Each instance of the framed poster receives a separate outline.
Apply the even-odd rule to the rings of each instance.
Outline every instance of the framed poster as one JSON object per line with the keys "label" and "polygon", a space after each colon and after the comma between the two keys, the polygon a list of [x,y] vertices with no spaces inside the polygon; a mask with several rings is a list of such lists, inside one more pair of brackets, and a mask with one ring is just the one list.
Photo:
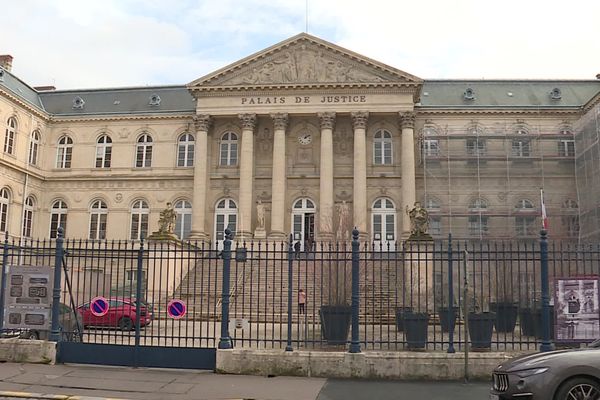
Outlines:
{"label": "framed poster", "polygon": [[600,337],[600,310],[599,303],[600,299],[599,286],[599,276],[584,276],[581,277],[555,278],[555,296],[554,300],[555,308],[555,340],[558,342],[582,342],[580,343],[590,342]]}

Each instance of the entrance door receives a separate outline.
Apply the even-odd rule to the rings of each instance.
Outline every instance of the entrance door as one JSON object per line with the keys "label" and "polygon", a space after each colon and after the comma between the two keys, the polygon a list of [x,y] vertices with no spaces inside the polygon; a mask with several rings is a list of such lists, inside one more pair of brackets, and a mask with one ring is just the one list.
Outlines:
{"label": "entrance door", "polygon": [[222,199],[217,204],[215,215],[215,245],[218,250],[222,249],[225,236],[224,232],[228,227],[235,234],[237,227],[237,207],[235,202],[231,199]]}
{"label": "entrance door", "polygon": [[383,198],[384,199],[377,199],[373,205],[372,220],[372,227],[374,247],[376,251],[387,251],[393,249],[395,240],[396,240],[395,235],[396,225],[395,221],[396,217],[396,213],[395,208],[391,200]]}
{"label": "entrance door", "polygon": [[[316,209],[313,201],[307,198],[298,199],[294,204],[292,214],[292,229],[294,237],[294,242],[300,241],[300,247],[303,252],[305,249],[305,244],[309,242],[314,242],[315,226],[315,217]],[[310,237],[313,240],[309,240]]]}

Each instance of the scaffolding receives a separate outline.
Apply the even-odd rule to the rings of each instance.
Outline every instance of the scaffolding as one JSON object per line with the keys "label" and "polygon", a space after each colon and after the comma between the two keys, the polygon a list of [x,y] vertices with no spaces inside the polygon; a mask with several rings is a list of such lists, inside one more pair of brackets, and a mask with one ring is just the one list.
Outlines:
{"label": "scaffolding", "polygon": [[445,238],[450,232],[454,238],[461,240],[514,240],[529,242],[537,241],[542,224],[540,190],[544,189],[544,200],[549,220],[549,238],[563,241],[576,241],[578,234],[578,205],[575,178],[575,147],[573,129],[567,122],[557,123],[556,119],[535,118],[526,123],[521,120],[497,119],[494,124],[483,124],[477,121],[455,120],[443,125],[426,122],[420,131],[420,175],[418,181],[418,192],[430,215],[430,231],[434,237]]}
{"label": "scaffolding", "polygon": [[576,168],[576,174],[580,211],[581,224],[580,237],[582,242],[587,243],[595,242],[596,244],[600,239],[600,103],[586,113],[578,122],[575,128]]}

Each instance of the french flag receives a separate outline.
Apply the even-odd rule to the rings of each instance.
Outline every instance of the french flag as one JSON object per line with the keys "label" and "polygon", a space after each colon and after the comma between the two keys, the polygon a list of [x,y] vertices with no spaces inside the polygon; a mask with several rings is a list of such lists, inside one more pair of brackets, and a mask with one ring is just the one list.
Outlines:
{"label": "french flag", "polygon": [[549,225],[548,224],[548,219],[546,211],[546,209],[544,201],[544,196],[543,189],[540,189],[541,203],[542,223],[542,227],[544,230],[548,230]]}

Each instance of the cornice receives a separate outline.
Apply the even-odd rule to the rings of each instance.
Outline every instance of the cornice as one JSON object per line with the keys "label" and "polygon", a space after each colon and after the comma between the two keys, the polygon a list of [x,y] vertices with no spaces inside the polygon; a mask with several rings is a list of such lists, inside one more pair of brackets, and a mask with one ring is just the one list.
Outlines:
{"label": "cornice", "polygon": [[0,94],[4,95],[7,99],[17,104],[26,109],[33,114],[42,119],[46,122],[50,121],[50,116],[46,113],[35,107],[28,102],[23,101],[22,99],[14,95],[0,87]]}
{"label": "cornice", "polygon": [[27,174],[42,181],[47,181],[47,177],[43,175],[44,170],[38,169],[32,169],[23,167],[7,161],[7,160],[0,158],[0,165],[18,172],[23,174]]}
{"label": "cornice", "polygon": [[186,113],[156,114],[131,114],[109,115],[85,116],[53,116],[49,121],[59,123],[66,122],[80,122],[103,121],[128,121],[151,120],[164,120],[187,119],[197,114],[194,112],[184,112]]}
{"label": "cornice", "polygon": [[349,89],[353,89],[394,88],[403,88],[406,92],[413,93],[418,91],[422,85],[421,83],[405,82],[385,82],[381,83],[339,83],[334,84],[330,83],[304,84],[282,85],[247,85],[225,86],[208,86],[190,87],[189,89],[193,96],[195,92],[207,93],[220,92],[231,93],[242,92],[246,94],[257,91],[264,94],[276,90],[280,91],[285,90],[306,90],[325,89],[330,90],[341,89],[345,90]]}
{"label": "cornice", "polygon": [[415,111],[418,117],[433,115],[557,115],[557,114],[561,115],[580,116],[582,112],[581,108],[573,109],[495,109],[429,109],[425,109],[415,106]]}
{"label": "cornice", "polygon": [[592,109],[595,106],[599,104],[600,104],[600,93],[598,93],[587,103],[585,104],[583,108],[583,112],[586,113]]}

